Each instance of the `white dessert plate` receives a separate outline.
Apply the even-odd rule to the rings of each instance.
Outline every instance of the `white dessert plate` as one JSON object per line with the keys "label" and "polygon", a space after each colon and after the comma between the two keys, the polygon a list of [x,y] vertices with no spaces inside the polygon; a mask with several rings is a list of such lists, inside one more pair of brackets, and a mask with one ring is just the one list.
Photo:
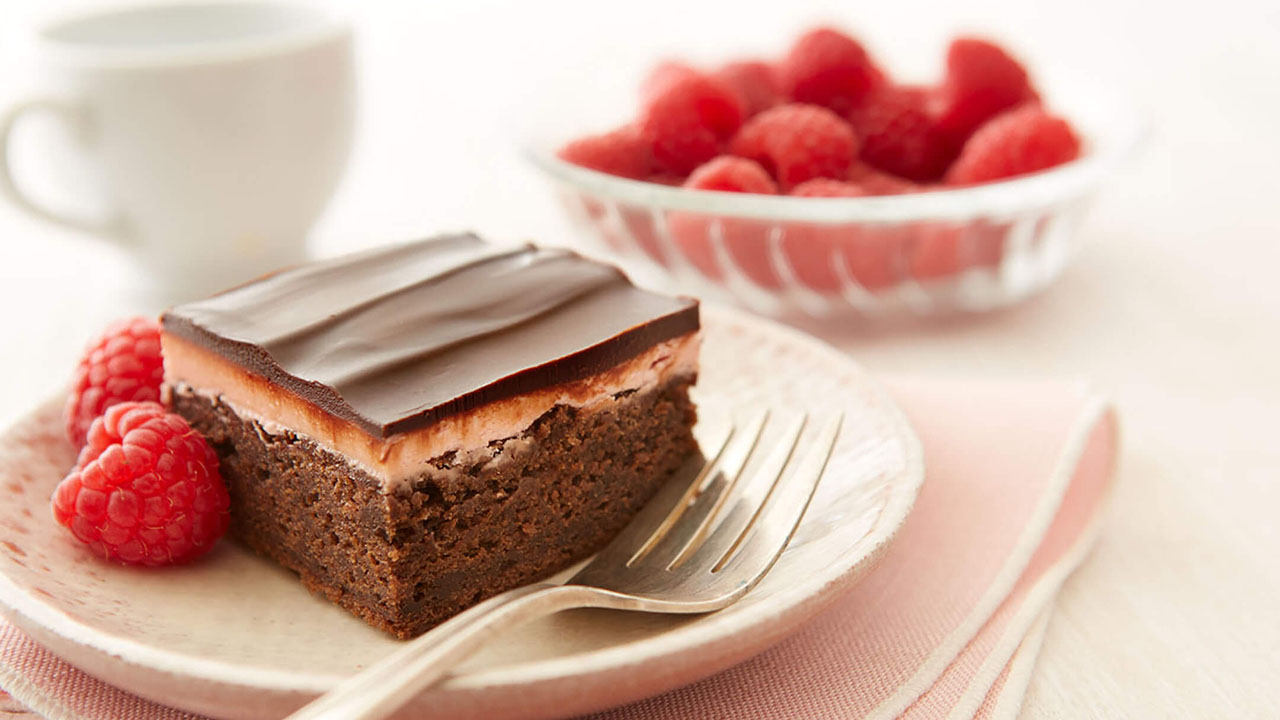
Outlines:
{"label": "white dessert plate", "polygon": [[[704,307],[704,346],[696,400],[706,405],[795,407],[816,410],[841,409],[847,414],[842,433],[816,496],[794,540],[770,574],[740,602],[719,612],[693,617],[587,610],[562,613],[513,631],[467,662],[403,713],[415,718],[558,718],[629,702],[701,679],[767,649],[846,590],[874,563],[911,508],[923,477],[921,450],[913,432],[886,392],[850,359],[802,333],[734,311]],[[396,641],[306,591],[290,573],[227,540],[195,565],[158,570],[121,567],[98,561],[53,521],[48,506],[51,491],[73,462],[73,451],[63,436],[59,402],[50,401],[0,437],[0,479],[6,499],[0,506],[0,609],[14,623],[68,662],[114,685],[160,703],[220,718],[278,718],[394,648]]]}

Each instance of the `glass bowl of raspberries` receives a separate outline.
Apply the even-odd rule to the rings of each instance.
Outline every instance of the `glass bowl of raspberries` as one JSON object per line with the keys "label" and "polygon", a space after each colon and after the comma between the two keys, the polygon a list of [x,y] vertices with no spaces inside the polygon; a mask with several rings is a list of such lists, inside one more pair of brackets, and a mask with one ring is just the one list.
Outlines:
{"label": "glass bowl of raspberries", "polygon": [[1043,96],[1021,63],[994,42],[964,36],[950,42],[943,79],[930,86],[894,82],[855,39],[833,28],[805,32],[779,61],[743,60],[708,69],[670,61],[656,66],[640,89],[640,112],[629,122],[598,134],[559,134],[530,144],[533,161],[554,180],[565,206],[595,248],[663,273],[678,288],[779,316],[919,314],[984,310],[1011,304],[1047,285],[1064,268],[1074,246],[1073,232],[1098,186],[1136,146],[1141,126],[1121,100],[1090,84],[1054,80],[1052,97]]}

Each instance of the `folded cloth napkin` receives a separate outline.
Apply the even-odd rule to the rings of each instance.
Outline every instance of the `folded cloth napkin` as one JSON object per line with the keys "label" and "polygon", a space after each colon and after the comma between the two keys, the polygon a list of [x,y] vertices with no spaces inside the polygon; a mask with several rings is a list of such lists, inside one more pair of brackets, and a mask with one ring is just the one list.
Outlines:
{"label": "folded cloth napkin", "polygon": [[[1098,536],[1101,511],[1112,481],[1118,441],[1116,419],[1106,403],[1080,384],[1016,383],[897,378],[887,383],[922,439],[927,476],[914,509],[880,563],[848,593],[794,635],[758,657],[693,685],[593,716],[602,720],[717,718],[1011,718],[1017,715],[1058,590]],[[175,719],[196,717],[131,696],[67,665],[12,626],[0,620],[0,685],[24,706],[52,720]]]}

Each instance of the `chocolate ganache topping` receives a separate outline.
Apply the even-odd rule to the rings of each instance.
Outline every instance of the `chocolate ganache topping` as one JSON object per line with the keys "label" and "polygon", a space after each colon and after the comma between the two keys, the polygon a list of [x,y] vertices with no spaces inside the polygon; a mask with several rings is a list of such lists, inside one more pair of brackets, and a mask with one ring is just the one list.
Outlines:
{"label": "chocolate ganache topping", "polygon": [[654,345],[699,329],[697,300],[664,296],[637,289],[618,269],[560,249],[494,246],[469,233],[410,242],[286,270],[200,301],[174,307],[162,316],[164,331],[205,348],[378,437],[388,437],[494,401],[593,375],[638,355]]}

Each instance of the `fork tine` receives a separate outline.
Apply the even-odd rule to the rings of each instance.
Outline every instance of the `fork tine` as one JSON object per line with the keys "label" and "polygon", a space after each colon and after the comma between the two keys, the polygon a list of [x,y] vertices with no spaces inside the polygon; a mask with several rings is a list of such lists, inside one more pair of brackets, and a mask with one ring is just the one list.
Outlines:
{"label": "fork tine", "polygon": [[797,461],[789,455],[768,497],[757,507],[741,506],[743,515],[750,513],[750,519],[737,530],[726,520],[706,542],[697,556],[698,566],[708,566],[711,573],[722,573],[736,583],[747,577],[748,588],[768,571],[792,537],[811,500],[833,450],[843,419],[843,413],[837,413],[820,428],[802,458]]}
{"label": "fork tine", "polygon": [[619,566],[626,564],[643,548],[666,531],[692,500],[736,433],[733,423],[726,417],[713,419],[701,416],[697,430],[702,456],[693,458],[682,467],[636,515],[597,557],[598,561]]}
{"label": "fork tine", "polygon": [[[719,479],[712,474],[725,462],[725,456],[737,435],[738,429],[731,425],[728,436],[713,457],[708,458],[693,481],[688,484],[680,500],[661,522],[648,536],[643,543],[627,560],[626,565],[630,566],[642,559],[666,536],[677,522],[694,503],[722,490],[714,481]],[[707,482],[710,476],[714,482]]]}
{"label": "fork tine", "polygon": [[645,560],[649,563],[668,567],[692,539],[698,537],[704,527],[713,521],[729,497],[733,495],[733,490],[759,443],[771,414],[766,410],[754,417],[735,432],[713,469],[718,471],[705,489],[681,515],[675,518],[662,536],[647,544],[644,551],[633,557],[629,565]]}
{"label": "fork tine", "polygon": [[[669,570],[678,567],[699,551],[714,529],[716,534],[736,537],[749,526],[754,516],[764,505],[773,491],[803,432],[808,416],[802,413],[797,419],[791,422],[775,437],[757,442],[757,450],[761,453],[768,449],[765,459],[746,464],[738,474],[736,486],[721,497],[715,512],[705,520],[689,538],[679,553],[669,564]],[[716,554],[717,558],[725,552],[723,548]],[[727,507],[729,512],[721,511]]]}

